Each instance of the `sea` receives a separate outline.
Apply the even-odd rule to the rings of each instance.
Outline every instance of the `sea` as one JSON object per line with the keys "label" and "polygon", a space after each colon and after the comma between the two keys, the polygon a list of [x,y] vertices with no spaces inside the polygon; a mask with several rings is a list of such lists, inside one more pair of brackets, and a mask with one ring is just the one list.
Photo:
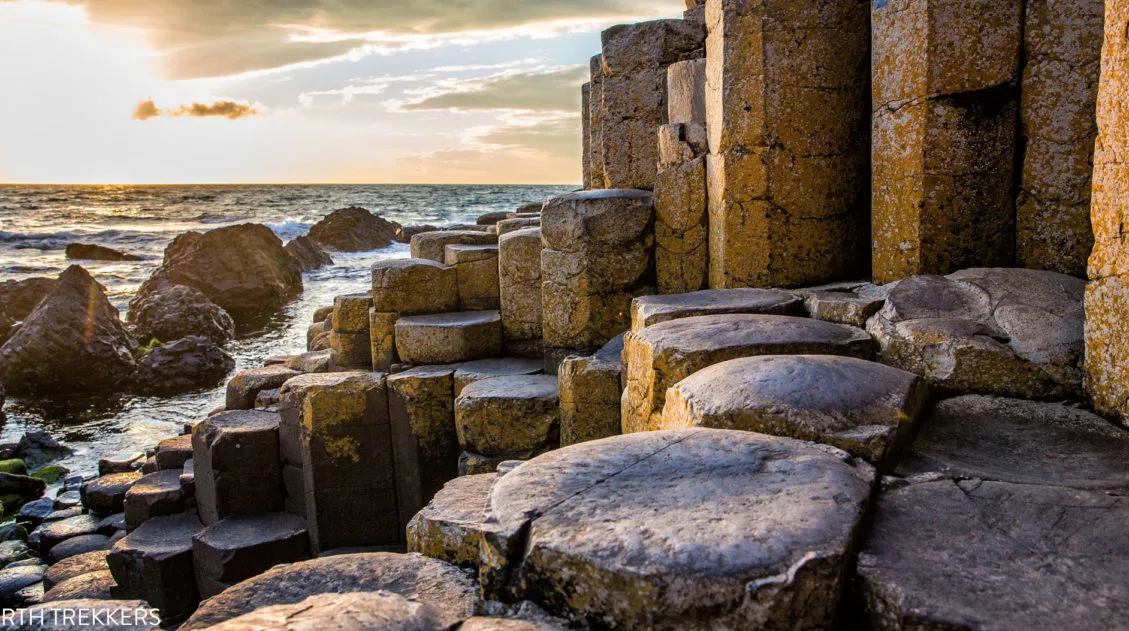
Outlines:
{"label": "sea", "polygon": [[[143,256],[144,261],[128,263],[77,261],[108,289],[109,298],[125,318],[128,301],[161,262],[165,247],[179,234],[250,222],[268,225],[284,242],[308,233],[311,226],[335,209],[358,206],[403,225],[428,224],[440,227],[468,223],[487,212],[506,210],[573,190],[568,186],[416,185],[295,185],[73,186],[0,184],[0,281],[58,275],[69,263],[63,253],[68,242],[92,243]],[[76,451],[61,463],[75,473],[94,474],[99,457],[133,452],[154,446],[159,440],[179,434],[185,423],[200,421],[225,398],[222,386],[171,397],[145,397],[128,395],[62,396],[47,398],[9,398],[3,408],[8,420],[0,430],[0,442],[17,441],[26,430],[43,429]],[[330,252],[336,265],[304,275],[304,293],[258,330],[245,332],[226,347],[241,369],[259,366],[267,356],[305,352],[306,330],[316,309],[332,304],[333,296],[367,290],[370,265],[377,260],[409,256],[407,245],[395,244],[385,249],[359,253]]]}

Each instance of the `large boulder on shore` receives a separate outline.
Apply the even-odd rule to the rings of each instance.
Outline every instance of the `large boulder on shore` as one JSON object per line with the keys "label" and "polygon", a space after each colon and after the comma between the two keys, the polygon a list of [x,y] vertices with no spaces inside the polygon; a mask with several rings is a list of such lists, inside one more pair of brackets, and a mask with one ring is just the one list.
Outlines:
{"label": "large boulder on shore", "polygon": [[139,362],[136,383],[137,390],[142,393],[168,395],[216,385],[235,368],[235,360],[214,342],[203,337],[187,337],[153,349]]}
{"label": "large boulder on shore", "polygon": [[309,236],[312,240],[324,246],[345,252],[355,252],[375,250],[389,246],[395,239],[400,225],[375,215],[366,209],[357,207],[351,207],[334,211],[311,228]]}
{"label": "large boulder on shore", "polygon": [[51,291],[55,286],[57,280],[49,278],[34,278],[21,281],[8,281],[0,282],[0,344],[4,343],[11,335],[16,324],[25,319]]}
{"label": "large boulder on shore", "polygon": [[132,375],[136,366],[134,355],[136,343],[120,319],[117,309],[107,299],[105,289],[81,266],[71,266],[60,275],[56,286],[25,320],[23,325],[0,349],[0,381],[13,393],[89,392],[115,390]]}
{"label": "large boulder on shore", "polygon": [[94,244],[72,243],[66,246],[65,255],[68,260],[84,260],[118,262],[131,262],[144,260],[139,256],[122,252],[106,247]]}
{"label": "large boulder on shore", "polygon": [[163,264],[138,293],[148,293],[150,285],[161,280],[194,288],[228,312],[238,324],[278,309],[297,296],[303,289],[301,266],[284,248],[281,240],[268,227],[258,224],[242,224],[218,229],[203,233],[189,232],[177,237],[166,249]]}
{"label": "large boulder on shore", "polygon": [[284,248],[300,265],[303,272],[314,271],[334,264],[333,260],[318,244],[308,237],[303,236],[295,239],[286,244]]}
{"label": "large boulder on shore", "polygon": [[163,278],[157,278],[147,283],[143,288],[130,302],[127,318],[133,326],[134,336],[145,344],[151,340],[170,341],[192,336],[201,336],[221,345],[235,337],[235,325],[230,315],[199,291],[189,286],[172,284]]}

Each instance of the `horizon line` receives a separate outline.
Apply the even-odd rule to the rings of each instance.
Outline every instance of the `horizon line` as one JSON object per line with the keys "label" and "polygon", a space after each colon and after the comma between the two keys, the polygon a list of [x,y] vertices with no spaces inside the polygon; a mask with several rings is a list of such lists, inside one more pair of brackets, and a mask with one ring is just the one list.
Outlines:
{"label": "horizon line", "polygon": [[555,183],[517,183],[495,182],[430,182],[163,182],[139,183],[111,182],[103,183],[81,182],[6,182],[0,181],[0,186],[163,186],[579,186],[583,185],[577,182]]}

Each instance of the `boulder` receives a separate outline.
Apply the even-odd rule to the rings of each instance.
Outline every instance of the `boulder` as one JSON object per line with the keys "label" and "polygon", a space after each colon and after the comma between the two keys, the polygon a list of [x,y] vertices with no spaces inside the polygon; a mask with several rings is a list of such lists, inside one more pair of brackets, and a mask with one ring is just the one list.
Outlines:
{"label": "boulder", "polygon": [[21,327],[0,349],[0,380],[9,392],[20,394],[29,393],[112,391],[118,389],[130,378],[136,366],[134,355],[136,343],[121,321],[117,310],[107,299],[104,289],[80,266],[71,266],[60,275],[55,287],[26,319]]}
{"label": "boulder", "polygon": [[576,620],[590,620],[612,628],[686,629],[830,628],[836,617],[838,600],[875,478],[875,468],[831,447],[755,433],[718,430],[684,430],[620,436],[571,446],[536,458],[507,473],[495,483],[488,500],[479,572],[484,596],[531,600],[553,614]]}
{"label": "boulder", "polygon": [[55,460],[64,458],[74,453],[74,450],[60,443],[44,430],[32,430],[24,433],[16,446],[13,456],[20,458],[33,467]]}
{"label": "boulder", "polygon": [[228,411],[254,409],[255,400],[261,391],[280,388],[286,381],[301,374],[284,366],[277,365],[250,369],[241,371],[230,379],[226,388],[226,400],[225,404]]}
{"label": "boulder", "polygon": [[283,249],[283,244],[268,227],[257,224],[243,224],[218,229],[203,233],[189,232],[176,238],[166,249],[163,264],[142,287],[139,293],[147,293],[151,284],[163,281],[193,287],[228,312],[238,325],[249,323],[280,308],[298,295],[303,288],[300,264]]}
{"label": "boulder", "polygon": [[[196,427],[192,434],[194,471],[194,484],[200,519],[209,526],[228,516],[239,516],[282,511],[283,501],[279,444],[279,414],[254,410],[221,413],[210,417]],[[179,474],[168,483],[176,482],[179,491]]]}
{"label": "boulder", "polygon": [[463,312],[403,317],[398,320],[395,327],[395,339],[397,354],[404,363],[416,365],[447,364],[495,357],[501,354],[502,346],[501,318],[498,311],[472,311]]}
{"label": "boulder", "polygon": [[235,337],[235,323],[227,312],[207,298],[202,292],[186,285],[177,285],[161,279],[147,282],[130,302],[127,317],[132,326],[135,337],[143,343],[148,343],[152,340],[170,341],[192,336],[201,336],[221,345]]}
{"label": "boulder", "polygon": [[134,387],[139,392],[150,394],[171,395],[211,387],[222,381],[235,368],[235,359],[209,339],[202,337],[188,337],[151,349],[138,363]]}
{"label": "boulder", "polygon": [[477,584],[466,572],[451,565],[414,554],[366,553],[330,556],[276,568],[243,582],[204,602],[181,629],[187,631],[205,629],[262,608],[299,603],[314,595],[384,591],[426,603],[436,610],[440,629],[447,628],[472,615],[477,597]]}
{"label": "boulder", "polygon": [[1039,399],[1077,398],[1082,396],[1083,325],[1084,321],[1083,296],[1086,284],[1083,280],[1053,272],[1021,269],[990,268],[965,270],[946,276],[918,276],[903,280],[889,294],[884,307],[866,325],[879,344],[881,362],[922,375],[931,383],[953,391]]}
{"label": "boulder", "polygon": [[373,214],[365,208],[351,207],[334,211],[310,228],[309,238],[322,245],[344,252],[358,252],[376,250],[389,246],[395,238],[400,225]]}
{"label": "boulder", "polygon": [[621,403],[624,433],[650,430],[660,426],[667,389],[698,371],[711,365],[736,358],[764,355],[799,354],[828,354],[870,359],[873,354],[873,342],[865,332],[857,328],[791,316],[737,314],[684,318],[650,326],[637,333],[631,331],[625,338],[624,358],[627,384]]}
{"label": "boulder", "polygon": [[127,524],[130,529],[136,528],[151,518],[164,515],[171,515],[183,512],[191,507],[189,502],[192,498],[185,496],[180,484],[180,470],[164,470],[146,474],[131,485],[124,498],[124,511]]}
{"label": "boulder", "polygon": [[65,247],[65,255],[68,260],[82,260],[116,262],[134,262],[144,260],[142,257],[135,255],[118,251],[107,247],[94,244],[70,243]]}
{"label": "boulder", "polygon": [[315,271],[324,267],[335,265],[332,257],[328,254],[314,241],[308,237],[302,236],[291,241],[284,246],[284,250],[298,262],[303,272]]}
{"label": "boulder", "polygon": [[416,513],[407,527],[408,550],[452,564],[476,568],[479,560],[481,538],[487,500],[490,490],[497,478],[497,473],[469,475],[456,478],[447,483],[422,510]]}
{"label": "boulder", "polygon": [[177,515],[162,516],[151,519],[115,543],[107,559],[111,572],[119,587],[114,591],[117,598],[141,598],[160,611],[161,618],[166,623],[176,622],[191,613],[199,601],[193,566],[192,538],[204,528],[193,513],[184,513]]}
{"label": "boulder", "polygon": [[139,452],[124,453],[100,458],[98,462],[98,472],[100,476],[104,476],[121,473],[129,473],[136,469],[135,465],[146,458],[145,453],[138,451]]}
{"label": "boulder", "polygon": [[48,278],[32,278],[20,281],[6,281],[0,282],[0,312],[12,320],[17,322],[22,321],[53,291],[57,283],[56,279]]}
{"label": "boulder", "polygon": [[445,261],[445,249],[447,245],[486,245],[497,244],[498,235],[471,230],[447,230],[443,231],[417,234],[411,238],[411,257],[415,259],[425,259],[441,263]]}
{"label": "boulder", "polygon": [[48,498],[43,498],[31,501],[23,505],[16,514],[16,522],[22,524],[28,524],[30,529],[36,527],[46,519],[54,510],[54,503],[52,499]]}
{"label": "boulder", "polygon": [[34,558],[35,555],[25,542],[17,539],[0,542],[0,569],[19,562]]}
{"label": "boulder", "polygon": [[455,417],[460,447],[466,451],[490,457],[513,456],[552,447],[559,443],[559,395],[556,378],[548,375],[527,375],[522,376],[496,377],[475,382],[465,386],[456,400]]}
{"label": "boulder", "polygon": [[631,308],[632,331],[637,333],[648,326],[682,318],[711,315],[736,314],[804,315],[802,301],[785,291],[749,288],[723,290],[705,290],[688,293],[638,297],[632,301]]}
{"label": "boulder", "polygon": [[708,367],[679,382],[668,390],[660,429],[677,429],[700,427],[751,431],[829,444],[881,466],[905,445],[926,402],[928,388],[916,375],[880,364],[855,358],[825,355],[770,355],[731,360]]}
{"label": "boulder", "polygon": [[88,631],[93,627],[106,631],[151,631],[160,629],[160,618],[145,602],[137,600],[117,600],[84,599],[57,601],[35,605],[24,610],[22,619],[18,617],[10,628],[14,631]]}
{"label": "boulder", "polygon": [[203,598],[209,598],[229,586],[265,572],[275,565],[298,562],[309,558],[309,539],[304,518],[284,513],[272,513],[245,517],[231,517],[221,520],[199,532],[193,539],[193,553],[198,587]]}
{"label": "boulder", "polygon": [[70,557],[52,565],[45,573],[43,579],[45,589],[50,590],[56,585],[75,577],[90,573],[109,569],[107,561],[108,551],[94,551]]}
{"label": "boulder", "polygon": [[72,577],[63,581],[46,591],[41,602],[66,601],[80,599],[111,600],[111,588],[116,586],[112,573],[107,569]]}
{"label": "boulder", "polygon": [[378,261],[372,265],[372,306],[378,312],[408,315],[438,313],[458,310],[458,285],[456,269],[435,261],[413,258],[384,260]]}
{"label": "boulder", "polygon": [[620,334],[594,355],[586,357],[572,356],[566,357],[558,369],[561,415],[560,442],[564,446],[621,434],[621,408],[623,364],[622,359],[624,336]]}
{"label": "boulder", "polygon": [[46,483],[41,479],[23,475],[4,473],[0,473],[0,495],[16,495],[26,500],[36,499],[43,495],[46,488]]}
{"label": "boulder", "polygon": [[[0,607],[9,608],[18,608],[25,607],[37,603],[43,592],[41,582],[47,565],[26,565],[17,567],[11,567],[0,570]],[[37,585],[39,589],[34,589]]]}
{"label": "boulder", "polygon": [[53,547],[68,539],[79,536],[97,534],[101,518],[94,515],[80,514],[62,520],[46,522],[36,529],[38,543],[38,551],[41,556],[46,556]]}
{"label": "boulder", "polygon": [[130,471],[124,473],[108,474],[84,484],[81,490],[82,502],[91,512],[102,515],[109,515],[123,511],[126,494],[132,485],[143,477],[139,471]]}

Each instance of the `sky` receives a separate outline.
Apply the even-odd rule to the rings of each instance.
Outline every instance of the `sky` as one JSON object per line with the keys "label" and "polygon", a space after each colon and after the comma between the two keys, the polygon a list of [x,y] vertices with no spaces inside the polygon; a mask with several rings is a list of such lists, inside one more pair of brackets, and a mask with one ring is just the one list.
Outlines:
{"label": "sky", "polygon": [[614,24],[681,15],[685,0],[79,0],[56,1],[0,0],[0,182],[55,183],[509,183],[574,184],[580,183],[580,85],[587,80],[589,58],[600,51],[600,31]]}

